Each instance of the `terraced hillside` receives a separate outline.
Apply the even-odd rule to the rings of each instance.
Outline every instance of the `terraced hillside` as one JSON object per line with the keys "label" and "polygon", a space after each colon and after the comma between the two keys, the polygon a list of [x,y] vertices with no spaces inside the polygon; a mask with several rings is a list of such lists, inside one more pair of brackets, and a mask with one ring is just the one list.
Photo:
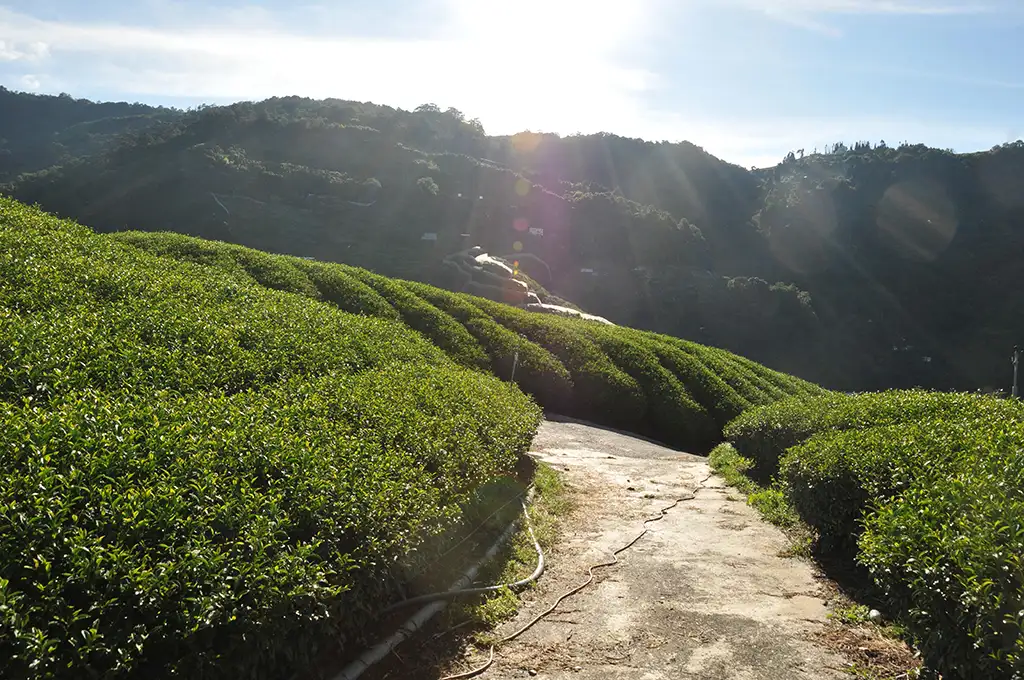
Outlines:
{"label": "terraced hillside", "polygon": [[[822,394],[826,391],[813,384],[769,369],[726,351],[659,334],[530,312],[470,295],[454,293],[420,283],[386,278],[360,268],[261,252],[232,244],[203,240],[172,233],[118,232],[108,236],[164,257],[212,266],[240,282],[252,283],[321,300],[349,312],[401,321],[421,334],[463,366],[487,370],[504,379],[512,379],[544,408],[654,437],[689,450],[704,451],[719,440],[722,426],[749,406],[767,404],[785,396]],[[513,374],[516,352],[519,358]]]}
{"label": "terraced hillside", "polygon": [[423,559],[430,541],[452,534],[485,487],[512,475],[539,422],[541,405],[694,447],[707,447],[719,438],[720,425],[753,404],[823,391],[719,350],[629,329],[542,315],[363,271],[174,235],[126,233],[108,236],[0,198],[0,466],[0,651],[4,678],[285,677],[327,648],[345,655],[385,605],[399,598],[411,559]]}

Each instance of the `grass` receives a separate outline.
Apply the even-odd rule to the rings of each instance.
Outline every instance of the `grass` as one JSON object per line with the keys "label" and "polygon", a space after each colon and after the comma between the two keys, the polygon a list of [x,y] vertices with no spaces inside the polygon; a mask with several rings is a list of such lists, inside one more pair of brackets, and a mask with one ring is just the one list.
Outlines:
{"label": "grass", "polygon": [[[529,507],[531,525],[542,550],[548,551],[555,546],[564,519],[573,507],[561,476],[548,465],[539,463],[534,480],[535,496]],[[528,532],[524,525],[513,537],[507,557],[496,562],[492,578],[494,583],[509,583],[529,576],[536,567],[538,555]],[[464,605],[460,611],[453,611],[452,616],[470,620],[475,626],[490,628],[515,616],[519,607],[519,597],[507,588],[477,603]],[[488,633],[484,632],[480,635],[486,637]]]}
{"label": "grass", "polygon": [[750,460],[740,455],[730,443],[722,443],[713,449],[709,455],[709,464],[716,473],[723,477],[727,484],[741,492],[747,496],[747,504],[758,510],[765,520],[785,530],[791,545],[780,554],[789,557],[808,557],[813,534],[810,528],[802,521],[782,489],[773,486],[764,487],[748,474],[753,465]]}

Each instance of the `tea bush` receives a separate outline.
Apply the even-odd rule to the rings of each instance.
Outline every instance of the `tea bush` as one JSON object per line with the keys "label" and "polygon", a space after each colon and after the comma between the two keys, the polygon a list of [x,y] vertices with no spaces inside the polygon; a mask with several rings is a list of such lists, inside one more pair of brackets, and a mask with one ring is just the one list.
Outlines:
{"label": "tea bush", "polygon": [[[487,369],[503,378],[511,378],[514,355],[520,353],[514,381],[547,409],[654,436],[670,444],[703,452],[719,439],[720,428],[752,404],[764,404],[786,396],[825,393],[820,387],[776,372],[725,351],[651,333],[521,310],[480,298],[409,281],[394,281],[348,265],[314,262],[287,256],[270,256],[303,273],[316,289],[315,296],[296,284],[291,291],[323,300],[350,312],[392,319],[399,318],[464,365]],[[125,239],[165,256],[204,262],[250,280],[252,268],[240,254],[248,249],[235,246],[225,248],[180,235],[177,247],[162,234],[155,238],[134,233]]]}
{"label": "tea bush", "polygon": [[723,434],[743,455],[753,460],[760,473],[769,476],[778,471],[778,461],[785,450],[820,432],[834,430],[860,429],[880,425],[919,421],[934,417],[957,418],[983,417],[992,409],[1001,413],[1010,414],[1017,408],[1012,402],[982,398],[972,393],[947,393],[918,390],[892,390],[887,392],[856,394],[829,393],[817,398],[799,397],[781,400],[767,406],[747,411],[727,425]]}
{"label": "tea bush", "polygon": [[295,293],[316,299],[320,299],[320,293],[306,275],[295,266],[300,259],[278,256],[237,245],[215,241],[207,241],[190,237],[180,237],[170,233],[119,232],[111,234],[111,238],[124,241],[162,255],[170,255],[174,257],[216,267],[237,277],[241,274],[268,288]]}
{"label": "tea bush", "polygon": [[313,261],[299,260],[294,264],[308,276],[319,292],[321,298],[347,312],[396,320],[400,320],[401,316],[379,293],[355,277],[347,273],[342,266]]}
{"label": "tea bush", "polygon": [[669,442],[684,442],[701,452],[709,450],[718,439],[718,433],[705,408],[696,402],[676,376],[662,365],[655,353],[642,342],[637,342],[636,331],[596,324],[588,324],[586,331],[617,366],[636,380],[643,390],[646,397],[647,409],[640,427],[640,431]]}
{"label": "tea bush", "polygon": [[[539,345],[501,326],[464,296],[423,284],[411,282],[402,282],[414,293],[458,320],[480,343],[491,358],[491,369],[497,376],[507,379],[513,378],[522,390],[535,397],[540,404],[555,411],[565,411],[571,407],[573,385],[569,372],[558,358]],[[518,363],[514,359],[518,353]],[[516,372],[513,377],[513,364]]]}
{"label": "tea bush", "polygon": [[727,426],[726,432],[744,455],[767,468],[782,454],[778,486],[798,513],[820,536],[819,549],[864,565],[887,599],[890,610],[918,642],[928,666],[948,678],[1020,678],[1024,671],[1024,407],[1020,402],[964,393],[906,391],[791,399],[748,411]]}
{"label": "tea bush", "polygon": [[487,375],[462,369],[399,364],[368,372],[295,379],[266,390],[235,394],[162,392],[127,396],[90,390],[67,395],[47,408],[5,405],[0,414],[4,443],[0,457],[5,473],[0,484],[0,597],[3,603],[0,643],[5,678],[152,677],[270,677],[306,663],[322,644],[353,643],[381,606],[397,596],[387,570],[401,557],[459,518],[460,506],[481,483],[512,471],[518,454],[529,445],[539,414],[526,398]]}
{"label": "tea bush", "polygon": [[450,316],[421,299],[398,282],[365,270],[350,267],[345,269],[377,292],[397,310],[406,324],[426,337],[446,352],[456,361],[462,365],[477,368],[487,368],[489,359],[478,342],[463,326]]}
{"label": "tea bush", "polygon": [[589,324],[594,323],[526,311],[480,298],[472,298],[473,303],[504,327],[522,335],[555,355],[569,371],[574,385],[571,415],[575,415],[615,427],[636,429],[641,425],[647,406],[645,395],[637,382],[615,364],[577,324],[582,323]]}
{"label": "tea bush", "polygon": [[716,373],[707,366],[695,355],[682,349],[676,339],[658,335],[648,334],[647,339],[648,345],[666,368],[679,378],[714,420],[719,429],[752,405],[744,399]]}
{"label": "tea bush", "polygon": [[484,372],[460,368],[439,349],[401,322],[344,313],[299,284],[296,294],[269,289],[270,271],[291,277],[290,271],[221,247],[178,249],[179,242],[148,241],[176,251],[175,257],[159,255],[0,198],[0,466],[0,649],[4,678],[285,677],[326,646],[351,645],[377,611],[396,595],[392,569],[428,539],[457,525],[464,505],[482,485],[515,471],[517,456],[530,445],[540,413],[528,396]]}
{"label": "tea bush", "polygon": [[788,485],[788,491],[795,507],[803,519],[818,530],[827,548],[855,550],[865,512],[908,488],[924,467],[941,467],[972,453],[971,448],[977,444],[977,427],[987,425],[976,421],[944,423],[927,421],[923,423],[878,426],[862,430],[829,431],[812,437],[800,445],[790,448],[781,461],[781,477]]}
{"label": "tea bush", "polygon": [[1013,680],[1024,676],[1024,435],[1017,424],[1010,430],[992,427],[979,440],[972,460],[951,470],[926,466],[912,487],[867,517],[859,558],[885,592],[894,609],[904,613],[904,625],[917,638],[928,664],[948,678],[987,678]]}

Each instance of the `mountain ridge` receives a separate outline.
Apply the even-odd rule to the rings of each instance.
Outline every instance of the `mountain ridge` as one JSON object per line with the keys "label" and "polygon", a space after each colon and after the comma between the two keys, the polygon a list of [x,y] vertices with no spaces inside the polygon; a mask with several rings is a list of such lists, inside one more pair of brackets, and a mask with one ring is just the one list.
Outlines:
{"label": "mountain ridge", "polygon": [[476,244],[494,255],[522,256],[522,270],[554,295],[613,321],[714,344],[827,386],[855,390],[885,387],[992,388],[1006,384],[1005,355],[1024,330],[1017,304],[1005,292],[1024,267],[1018,264],[1024,211],[1018,188],[1024,181],[1024,143],[1006,144],[985,152],[957,154],[913,144],[837,144],[817,154],[790,153],[778,166],[751,171],[722,161],[692,143],[647,142],[608,134],[563,137],[536,132],[494,137],[456,110],[424,105],[411,112],[365,103],[284,97],[152,116],[151,125],[96,140],[91,152],[8,182],[6,193],[107,232],[129,228],[176,231],[268,250],[366,267],[383,274],[454,287],[439,264],[446,256]]}

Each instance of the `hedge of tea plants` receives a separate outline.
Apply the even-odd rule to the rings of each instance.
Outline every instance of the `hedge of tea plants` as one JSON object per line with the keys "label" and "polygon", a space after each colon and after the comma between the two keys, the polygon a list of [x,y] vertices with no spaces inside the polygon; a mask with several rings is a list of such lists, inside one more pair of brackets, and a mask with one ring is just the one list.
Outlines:
{"label": "hedge of tea plants", "polygon": [[947,678],[1018,678],[1024,676],[1024,408],[1019,401],[962,393],[907,391],[789,399],[743,413],[725,429],[736,450],[755,461],[763,473],[777,473],[778,484],[802,518],[819,532],[821,550],[856,560],[866,568],[896,615],[917,640],[929,666]]}
{"label": "hedge of tea plants", "polygon": [[[400,319],[464,366],[485,369],[504,379],[510,379],[549,410],[648,435],[689,450],[704,452],[720,439],[722,426],[752,405],[766,404],[787,396],[825,394],[820,387],[767,368],[722,350],[634,329],[526,311],[488,300],[413,282],[389,279],[358,268],[277,255],[268,257],[282,265],[274,280],[286,281],[285,271],[304,272],[318,292],[310,295],[307,283],[297,283],[287,290],[338,305],[349,312]],[[269,275],[251,271],[253,258],[240,256],[249,249],[172,234],[148,234],[132,232],[112,236],[164,256],[198,262],[265,282]],[[352,282],[366,286],[357,293]]]}
{"label": "hedge of tea plants", "polygon": [[341,655],[354,648],[379,609],[398,597],[395,566],[428,540],[458,524],[464,505],[481,486],[515,471],[517,458],[529,446],[541,413],[529,396],[493,376],[457,365],[445,352],[390,314],[382,298],[372,306],[380,314],[355,315],[315,299],[328,284],[346,299],[378,300],[370,288],[356,281],[313,275],[269,255],[205,247],[194,239],[162,245],[190,256],[164,257],[0,198],[0,467],[0,676],[5,678],[287,677],[327,646]]}

